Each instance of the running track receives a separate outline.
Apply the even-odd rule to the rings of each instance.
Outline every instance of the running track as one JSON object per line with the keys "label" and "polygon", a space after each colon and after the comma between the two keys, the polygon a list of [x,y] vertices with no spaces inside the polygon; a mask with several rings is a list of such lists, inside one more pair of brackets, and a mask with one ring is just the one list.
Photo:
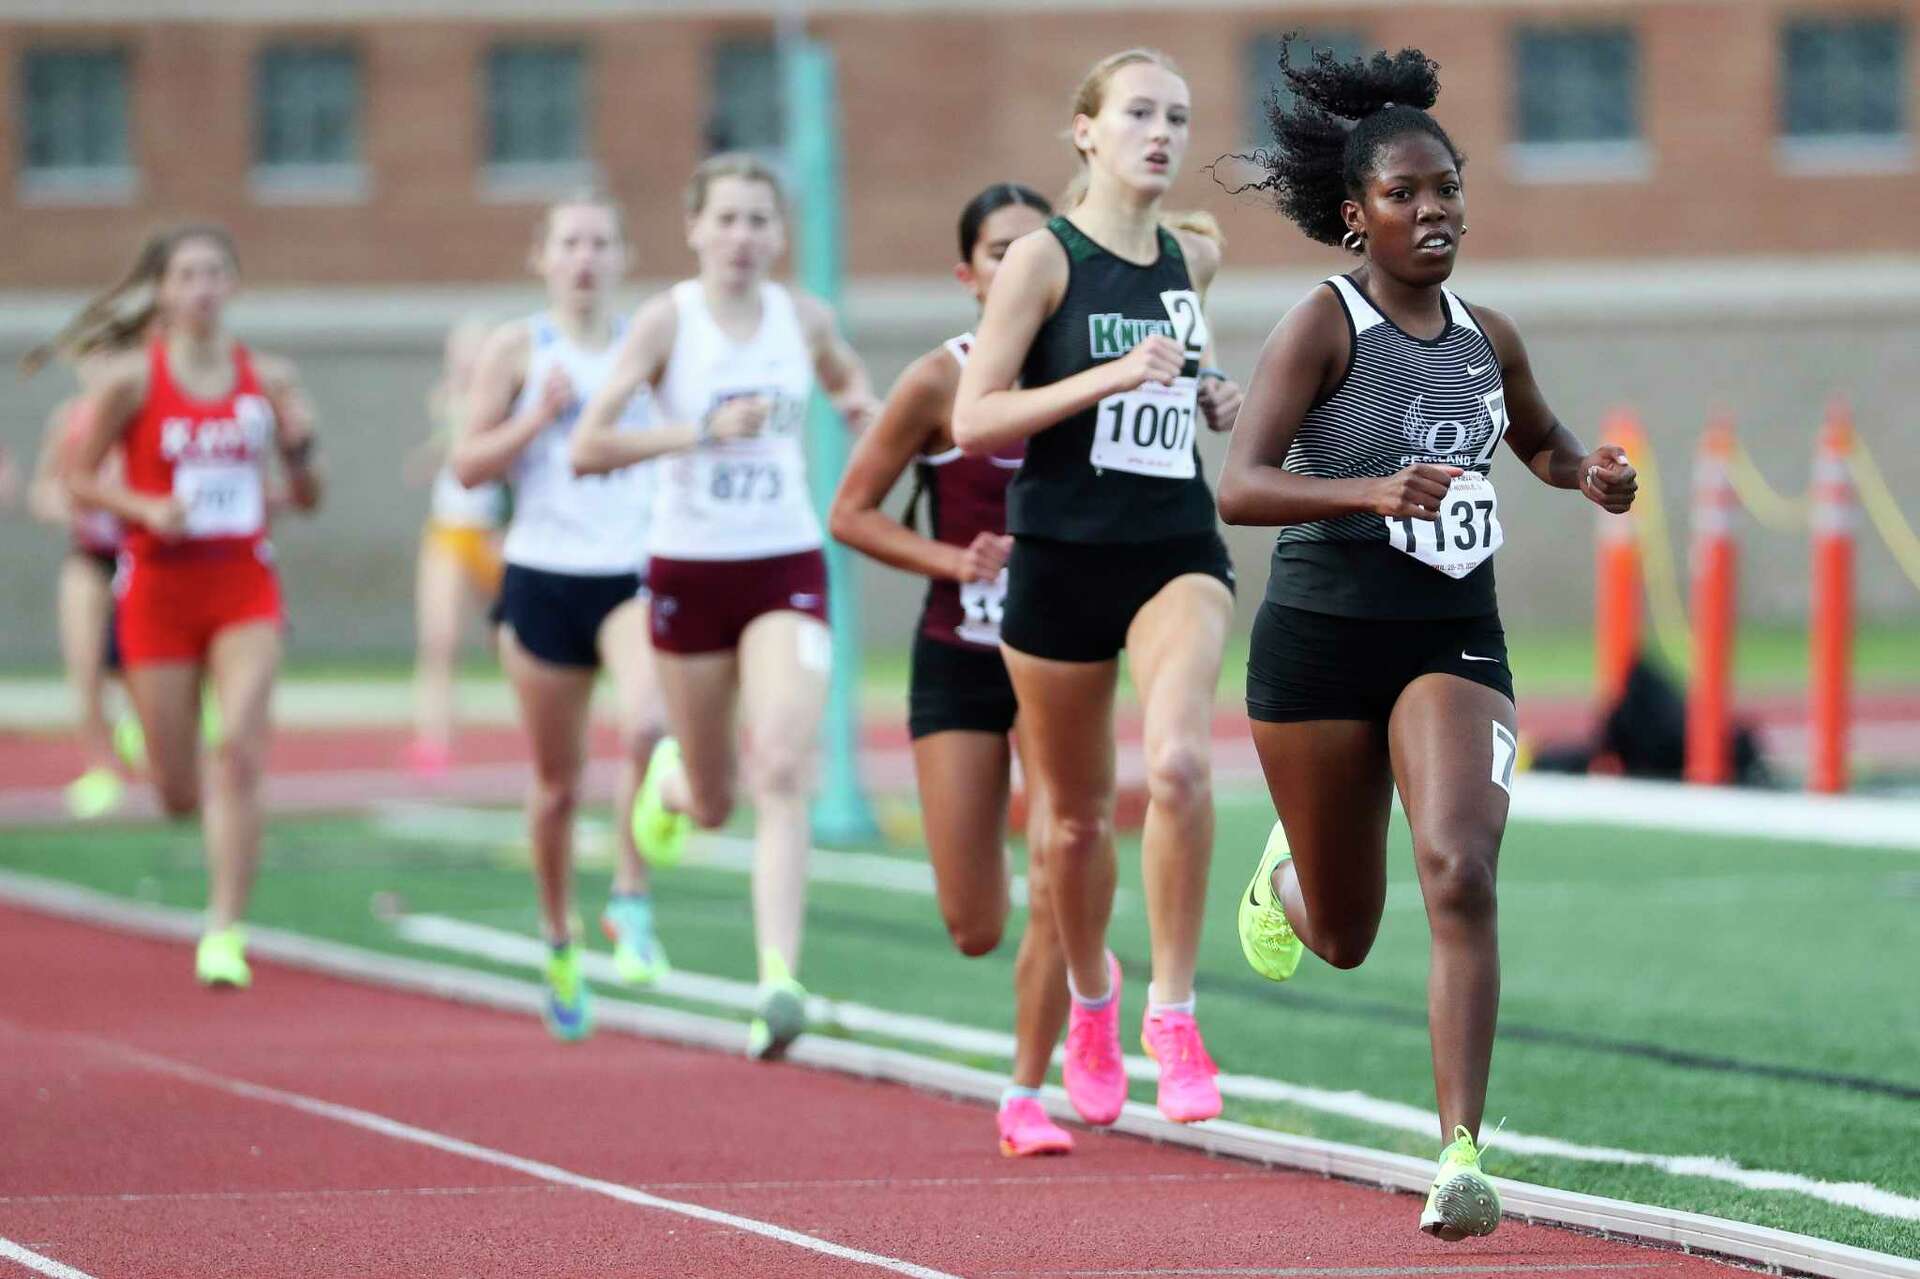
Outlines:
{"label": "running track", "polygon": [[[1700,1258],[1509,1222],[1491,1240],[1446,1246],[1416,1232],[1416,1198],[1222,1161],[1121,1136],[1083,1133],[1071,1158],[1012,1162],[995,1153],[989,1111],[896,1087],[606,1034],[580,1046],[557,1046],[529,1019],[369,988],[261,962],[251,993],[213,996],[192,986],[188,949],[0,907],[0,1100],[0,1239],[97,1279],[233,1276],[569,1279],[927,1275],[993,1279],[1152,1275],[1601,1276],[1707,1279],[1736,1271]],[[686,1215],[685,1204],[747,1220],[732,1223]],[[32,1272],[0,1258],[0,1275]]]}

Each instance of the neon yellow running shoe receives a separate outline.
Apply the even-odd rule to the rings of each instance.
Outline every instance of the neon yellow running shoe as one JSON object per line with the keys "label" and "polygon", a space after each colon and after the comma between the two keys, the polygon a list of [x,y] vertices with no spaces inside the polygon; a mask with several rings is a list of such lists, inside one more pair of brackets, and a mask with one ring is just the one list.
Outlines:
{"label": "neon yellow running shoe", "polygon": [[121,759],[130,769],[139,770],[146,768],[147,754],[144,734],[139,720],[133,713],[121,715],[114,728],[113,735],[114,747]]}
{"label": "neon yellow running shoe", "polygon": [[1441,1154],[1437,1173],[1422,1214],[1419,1228],[1436,1238],[1449,1242],[1492,1234],[1500,1222],[1502,1210],[1499,1194],[1489,1178],[1479,1169],[1481,1153],[1465,1126],[1455,1126],[1455,1139]]}
{"label": "neon yellow running shoe", "polygon": [[778,953],[768,948],[762,958],[768,976],[761,984],[758,1011],[749,1028],[747,1055],[757,1060],[778,1060],[805,1029],[807,993],[792,976]]}
{"label": "neon yellow running shoe", "polygon": [[69,812],[75,819],[85,821],[98,819],[116,810],[123,801],[125,790],[124,782],[115,771],[106,767],[97,767],[87,771],[65,788],[65,799]]}
{"label": "neon yellow running shoe", "polygon": [[200,731],[203,745],[209,749],[219,746],[223,736],[223,724],[217,703],[212,695],[203,697],[200,720]]}
{"label": "neon yellow running shoe", "polygon": [[1245,958],[1255,971],[1273,981],[1285,981],[1295,973],[1305,948],[1286,917],[1281,901],[1272,888],[1273,871],[1291,856],[1282,824],[1276,820],[1246,893],[1238,907],[1238,931]]}
{"label": "neon yellow running shoe", "polygon": [[661,740],[653,751],[633,807],[632,832],[636,848],[651,866],[670,867],[681,862],[691,819],[685,814],[671,811],[665,806],[661,792],[664,778],[681,766],[681,752],[676,740],[670,737]]}
{"label": "neon yellow running shoe", "polygon": [[543,1016],[548,1029],[557,1038],[565,1042],[578,1042],[592,1034],[593,1021],[590,992],[582,974],[578,946],[569,944],[554,948],[547,962],[545,973],[547,989],[543,1009]]}
{"label": "neon yellow running shoe", "polygon": [[251,976],[245,957],[245,932],[238,924],[208,932],[199,941],[196,953],[196,976],[200,984],[215,989],[244,989],[250,986]]}
{"label": "neon yellow running shoe", "polygon": [[658,983],[671,971],[669,961],[655,929],[651,899],[647,895],[614,893],[600,918],[603,931],[614,946],[614,965],[620,980],[632,986],[650,986]]}

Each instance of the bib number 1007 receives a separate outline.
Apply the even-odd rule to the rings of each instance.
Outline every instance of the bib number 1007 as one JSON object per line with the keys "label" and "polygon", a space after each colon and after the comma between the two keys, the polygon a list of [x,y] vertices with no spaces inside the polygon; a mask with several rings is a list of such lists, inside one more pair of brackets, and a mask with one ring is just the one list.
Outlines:
{"label": "bib number 1007", "polygon": [[1196,475],[1193,447],[1196,406],[1196,380],[1181,377],[1169,386],[1150,382],[1128,392],[1106,397],[1098,406],[1091,462],[1097,467],[1163,478],[1186,479]]}
{"label": "bib number 1007", "polygon": [[1497,494],[1489,478],[1472,471],[1455,477],[1430,521],[1405,517],[1383,516],[1390,544],[1396,549],[1456,579],[1465,577],[1496,552],[1505,540],[1499,519]]}

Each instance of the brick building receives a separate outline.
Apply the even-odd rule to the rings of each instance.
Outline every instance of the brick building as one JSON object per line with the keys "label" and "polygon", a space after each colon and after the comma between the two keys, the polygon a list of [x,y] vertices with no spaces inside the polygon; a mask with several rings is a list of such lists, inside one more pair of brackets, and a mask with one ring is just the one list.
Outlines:
{"label": "brick building", "polygon": [[[1466,2],[1092,4],[1085,0],[871,1],[817,5],[810,27],[837,48],[844,110],[851,269],[859,276],[937,271],[954,208],[976,186],[1008,175],[1055,187],[1071,173],[1064,102],[1090,60],[1125,44],[1157,44],[1183,62],[1195,99],[1194,153],[1178,197],[1221,213],[1241,265],[1287,266],[1319,254],[1251,199],[1229,199],[1201,169],[1206,160],[1258,140],[1258,102],[1269,85],[1278,35],[1296,27],[1341,50],[1418,45],[1443,63],[1442,117],[1466,151],[1478,258],[1605,259],[1910,251],[1920,183],[1913,142],[1920,0],[1661,0]],[[0,288],[81,288],[147,226],[191,213],[235,228],[255,283],[412,284],[517,278],[532,215],[542,198],[590,179],[605,182],[630,206],[641,268],[683,261],[677,202],[683,176],[708,148],[778,144],[772,3],[460,0],[68,0],[0,0],[0,223],[7,230]]]}

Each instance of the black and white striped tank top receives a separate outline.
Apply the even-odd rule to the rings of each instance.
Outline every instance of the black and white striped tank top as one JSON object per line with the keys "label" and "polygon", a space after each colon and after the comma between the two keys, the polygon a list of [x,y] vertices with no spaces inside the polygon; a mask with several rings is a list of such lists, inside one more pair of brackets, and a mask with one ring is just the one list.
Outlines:
{"label": "black and white striped tank top", "polygon": [[[1305,476],[1346,479],[1389,476],[1414,463],[1438,463],[1486,474],[1508,422],[1498,356],[1470,309],[1453,292],[1442,289],[1448,320],[1440,336],[1426,341],[1404,332],[1372,304],[1350,276],[1332,276],[1326,283],[1340,300],[1352,338],[1346,374],[1303,418],[1283,464],[1288,471]],[[1281,528],[1275,548],[1267,598],[1286,605],[1345,616],[1417,618],[1478,616],[1497,611],[1491,558],[1464,578],[1452,579],[1389,547],[1387,527],[1378,514],[1358,513]]]}

